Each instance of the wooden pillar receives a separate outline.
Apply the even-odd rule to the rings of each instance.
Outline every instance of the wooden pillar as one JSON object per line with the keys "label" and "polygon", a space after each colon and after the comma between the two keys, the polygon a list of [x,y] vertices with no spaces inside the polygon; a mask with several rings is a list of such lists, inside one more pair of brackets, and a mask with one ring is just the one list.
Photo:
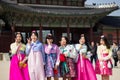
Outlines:
{"label": "wooden pillar", "polygon": [[70,27],[68,22],[67,24],[67,36],[70,41]]}
{"label": "wooden pillar", "polygon": [[24,0],[24,3],[28,3],[26,2],[28,1]]}
{"label": "wooden pillar", "polygon": [[36,3],[39,4],[40,4],[40,0],[36,0]]}
{"label": "wooden pillar", "polygon": [[82,3],[82,5],[80,6],[84,7],[85,1],[83,0]]}
{"label": "wooden pillar", "polygon": [[119,45],[119,29],[116,29],[116,32],[117,42]]}
{"label": "wooden pillar", "polygon": [[64,7],[65,6],[67,5],[67,1],[65,0],[63,2]]}
{"label": "wooden pillar", "polygon": [[14,42],[15,34],[15,24],[13,24],[11,25],[12,35],[12,40],[10,41]]}
{"label": "wooden pillar", "polygon": [[53,4],[53,0],[51,0],[51,6]]}
{"label": "wooden pillar", "polygon": [[57,0],[57,5],[59,5],[59,0]]}
{"label": "wooden pillar", "polygon": [[90,41],[93,41],[93,30],[91,25],[90,30]]}
{"label": "wooden pillar", "polygon": [[33,2],[30,0],[30,4]]}
{"label": "wooden pillar", "polygon": [[26,44],[27,42],[27,38],[29,38],[28,33],[29,32],[25,32]]}
{"label": "wooden pillar", "polygon": [[47,4],[47,1],[45,0],[45,4]]}
{"label": "wooden pillar", "polygon": [[[93,26],[91,21],[89,21],[90,23],[89,22],[90,26],[90,42],[93,41],[93,27],[91,26]],[[91,17],[90,20],[92,20]]]}
{"label": "wooden pillar", "polygon": [[17,0],[17,3],[19,3],[19,0]]}
{"label": "wooden pillar", "polygon": [[119,40],[120,42],[120,34],[119,36],[120,32],[120,29],[118,29],[118,43],[120,44]]}
{"label": "wooden pillar", "polygon": [[39,34],[40,41],[43,42],[42,31],[43,28],[41,23],[40,22]]}

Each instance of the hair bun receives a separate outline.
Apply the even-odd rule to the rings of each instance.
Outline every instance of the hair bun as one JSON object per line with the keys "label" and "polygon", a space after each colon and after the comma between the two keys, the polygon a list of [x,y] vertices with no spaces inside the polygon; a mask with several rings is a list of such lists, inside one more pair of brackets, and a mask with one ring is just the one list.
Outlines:
{"label": "hair bun", "polygon": [[46,39],[53,39],[53,37],[51,33],[49,33],[48,35],[47,33]]}

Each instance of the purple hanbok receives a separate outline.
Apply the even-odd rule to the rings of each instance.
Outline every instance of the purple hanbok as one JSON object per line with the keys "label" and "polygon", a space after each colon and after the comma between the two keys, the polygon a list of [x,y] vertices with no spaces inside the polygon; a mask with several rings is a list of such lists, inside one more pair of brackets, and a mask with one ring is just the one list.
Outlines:
{"label": "purple hanbok", "polygon": [[60,51],[58,46],[54,44],[50,45],[45,44],[44,46],[45,50],[45,65],[46,63],[45,68],[45,73],[46,77],[51,77],[58,76],[59,77],[60,76],[59,72],[59,68],[56,70],[58,71],[57,75],[54,71],[55,65],[57,65],[58,67],[60,60],[59,62],[59,57]]}

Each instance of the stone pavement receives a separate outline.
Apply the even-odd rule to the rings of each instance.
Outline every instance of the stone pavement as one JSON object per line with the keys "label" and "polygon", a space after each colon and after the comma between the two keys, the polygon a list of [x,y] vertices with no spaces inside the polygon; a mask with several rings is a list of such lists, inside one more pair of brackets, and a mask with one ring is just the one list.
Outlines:
{"label": "stone pavement", "polygon": [[[0,80],[9,80],[9,60],[7,59],[3,59],[5,60],[0,61]],[[110,76],[110,80],[120,80],[120,65],[119,63],[118,68],[113,68],[113,74],[114,75]],[[97,75],[97,79],[100,80],[101,80],[101,76],[99,75]],[[61,78],[58,80],[63,80]]]}
{"label": "stone pavement", "polygon": [[[9,61],[0,61],[0,80],[9,80]],[[110,80],[120,80],[120,67],[118,68],[113,68],[113,74],[110,78]],[[98,80],[101,80],[100,76],[98,74],[97,76]],[[61,78],[60,80],[62,80]]]}

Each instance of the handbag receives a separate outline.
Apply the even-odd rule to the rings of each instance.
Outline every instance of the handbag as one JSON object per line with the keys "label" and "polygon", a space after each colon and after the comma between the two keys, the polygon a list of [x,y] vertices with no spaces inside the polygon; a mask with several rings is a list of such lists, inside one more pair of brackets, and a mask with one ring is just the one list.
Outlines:
{"label": "handbag", "polygon": [[62,53],[61,53],[59,58],[60,58],[61,63],[62,62],[65,62],[66,60],[66,58],[64,54]]}
{"label": "handbag", "polygon": [[111,61],[109,60],[107,64],[108,69],[109,68],[113,68],[113,65]]}
{"label": "handbag", "polygon": [[58,70],[57,69],[53,69],[54,74],[58,74]]}

